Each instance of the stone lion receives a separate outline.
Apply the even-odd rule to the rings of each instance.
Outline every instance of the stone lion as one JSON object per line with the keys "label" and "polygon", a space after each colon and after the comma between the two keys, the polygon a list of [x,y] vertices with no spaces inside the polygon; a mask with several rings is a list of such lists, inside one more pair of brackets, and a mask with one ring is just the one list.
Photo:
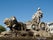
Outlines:
{"label": "stone lion", "polygon": [[8,27],[11,29],[9,30],[25,30],[26,28],[26,24],[22,23],[23,22],[18,22],[15,16],[10,17],[12,18],[7,18],[4,20],[4,24]]}

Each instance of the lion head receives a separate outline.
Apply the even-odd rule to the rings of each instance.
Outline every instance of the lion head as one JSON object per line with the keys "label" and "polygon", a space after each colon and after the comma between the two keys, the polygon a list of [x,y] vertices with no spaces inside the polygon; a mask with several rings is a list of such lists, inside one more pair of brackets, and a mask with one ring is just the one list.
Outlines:
{"label": "lion head", "polygon": [[8,27],[11,27],[12,22],[11,21],[9,18],[7,18],[4,20],[4,24]]}

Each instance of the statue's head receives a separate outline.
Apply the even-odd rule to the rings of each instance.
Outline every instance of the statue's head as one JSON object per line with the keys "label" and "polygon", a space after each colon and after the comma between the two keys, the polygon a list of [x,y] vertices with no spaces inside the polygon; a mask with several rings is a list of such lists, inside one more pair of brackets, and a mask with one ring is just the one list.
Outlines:
{"label": "statue's head", "polygon": [[39,17],[40,18],[44,17],[43,16],[43,14],[40,8],[38,8],[37,13],[37,14]]}
{"label": "statue's head", "polygon": [[10,19],[8,18],[7,17],[4,21],[4,23],[7,27],[11,27],[11,23],[12,24]]}

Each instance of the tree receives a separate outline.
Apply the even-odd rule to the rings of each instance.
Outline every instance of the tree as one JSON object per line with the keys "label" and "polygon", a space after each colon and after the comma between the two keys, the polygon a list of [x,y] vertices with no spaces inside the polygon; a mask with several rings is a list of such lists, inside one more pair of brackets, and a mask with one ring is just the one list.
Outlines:
{"label": "tree", "polygon": [[0,26],[0,32],[6,31],[6,27],[5,29],[1,24]]}

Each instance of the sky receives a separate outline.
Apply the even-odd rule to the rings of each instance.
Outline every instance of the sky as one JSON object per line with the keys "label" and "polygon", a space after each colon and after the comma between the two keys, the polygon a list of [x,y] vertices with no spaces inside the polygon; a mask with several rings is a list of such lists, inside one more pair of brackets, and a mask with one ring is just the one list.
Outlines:
{"label": "sky", "polygon": [[53,0],[0,0],[0,25],[4,25],[3,26],[5,25],[3,22],[5,18],[10,18],[11,16],[15,16],[17,19],[18,20],[22,22],[27,22],[27,21],[32,19],[32,15],[37,11],[38,7],[40,7],[43,13],[43,19],[42,17],[41,21],[46,22],[53,22]]}

